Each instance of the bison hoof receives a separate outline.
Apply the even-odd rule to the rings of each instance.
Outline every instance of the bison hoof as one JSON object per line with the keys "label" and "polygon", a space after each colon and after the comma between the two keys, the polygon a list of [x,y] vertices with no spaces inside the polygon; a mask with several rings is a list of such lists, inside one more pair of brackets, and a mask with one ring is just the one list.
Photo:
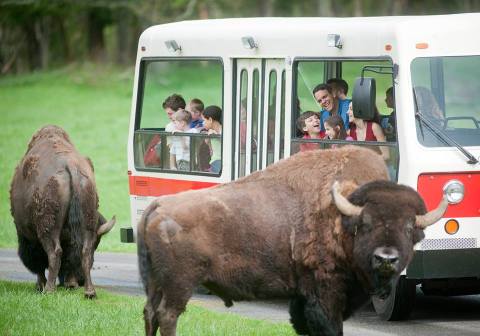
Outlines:
{"label": "bison hoof", "polygon": [[56,288],[55,289],[55,285],[53,286],[52,286],[48,284],[43,288],[43,293],[45,294],[49,293],[53,293],[54,292]]}
{"label": "bison hoof", "polygon": [[37,282],[35,288],[36,286],[36,290],[39,292],[43,292],[45,288],[45,284],[43,283]]}
{"label": "bison hoof", "polygon": [[94,289],[93,291],[89,291],[87,292],[86,290],[85,294],[85,298],[88,299],[95,299],[96,297],[96,293]]}

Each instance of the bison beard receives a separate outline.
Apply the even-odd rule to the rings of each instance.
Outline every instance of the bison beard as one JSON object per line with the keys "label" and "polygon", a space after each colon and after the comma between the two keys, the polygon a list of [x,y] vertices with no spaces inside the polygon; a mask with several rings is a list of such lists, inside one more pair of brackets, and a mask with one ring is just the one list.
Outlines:
{"label": "bison beard", "polygon": [[336,150],[323,150],[300,153],[244,178],[214,188],[188,192],[158,198],[146,209],[138,226],[137,236],[140,273],[147,296],[144,314],[146,335],[154,335],[159,328],[162,336],[176,335],[177,318],[184,310],[194,288],[202,284],[224,300],[228,307],[233,301],[272,298],[289,298],[291,321],[297,333],[312,335],[342,335],[343,321],[369,300],[371,294],[389,293],[391,280],[399,275],[413,256],[413,246],[424,237],[422,229],[440,219],[448,204],[443,200],[439,208],[427,214],[423,201],[413,189],[387,181],[387,170],[381,157],[371,150],[353,147],[344,147]]}
{"label": "bison beard", "polygon": [[[102,235],[108,232],[114,225],[115,219],[108,221],[98,212],[98,200],[91,161],[78,153],[64,130],[56,126],[45,126],[32,137],[25,155],[17,167],[11,185],[10,194],[12,215],[16,226],[19,245],[18,251],[20,259],[29,270],[37,275],[37,288],[43,292],[54,291],[57,275],[61,284],[72,288],[85,284],[85,297],[92,298],[96,296],[95,290],[91,281],[90,272],[93,262],[93,254],[100,241]],[[44,273],[47,267],[49,271],[47,280]]]}

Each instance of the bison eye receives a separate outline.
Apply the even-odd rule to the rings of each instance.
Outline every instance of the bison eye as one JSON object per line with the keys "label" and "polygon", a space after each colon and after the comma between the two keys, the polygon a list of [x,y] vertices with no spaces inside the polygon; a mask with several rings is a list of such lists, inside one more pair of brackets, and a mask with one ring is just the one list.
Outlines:
{"label": "bison eye", "polygon": [[414,229],[414,225],[413,222],[409,222],[411,221],[407,222],[406,227],[406,232],[409,237],[410,237]]}

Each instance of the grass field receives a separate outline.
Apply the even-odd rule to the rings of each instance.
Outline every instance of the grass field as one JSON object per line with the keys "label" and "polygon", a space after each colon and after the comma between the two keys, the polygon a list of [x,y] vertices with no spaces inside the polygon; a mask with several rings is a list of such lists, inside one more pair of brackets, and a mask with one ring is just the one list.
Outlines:
{"label": "grass field", "polygon": [[[87,300],[83,298],[83,289],[68,291],[61,289],[52,294],[44,295],[35,291],[33,283],[17,283],[0,281],[0,334],[5,336],[16,335],[100,335],[104,336],[137,335],[144,335],[142,314],[144,302],[144,298],[115,295],[101,289],[97,289],[98,300]],[[203,308],[193,305],[189,305],[186,312],[180,317],[177,335],[209,336],[224,335],[275,336],[296,335],[290,325],[286,323],[272,323],[240,317],[237,315],[211,312]]]}
{"label": "grass field", "polygon": [[16,247],[16,232],[10,212],[9,188],[15,167],[25,152],[28,142],[35,131],[46,124],[55,124],[64,128],[69,134],[74,144],[81,153],[90,157],[94,164],[98,191],[100,199],[100,212],[109,219],[112,215],[117,214],[117,226],[102,241],[99,249],[113,251],[135,251],[135,244],[121,244],[119,240],[119,227],[130,226],[126,149],[133,80],[133,68],[119,69],[88,65],[74,66],[50,72],[0,78],[0,114],[2,126],[0,136],[0,247]]}

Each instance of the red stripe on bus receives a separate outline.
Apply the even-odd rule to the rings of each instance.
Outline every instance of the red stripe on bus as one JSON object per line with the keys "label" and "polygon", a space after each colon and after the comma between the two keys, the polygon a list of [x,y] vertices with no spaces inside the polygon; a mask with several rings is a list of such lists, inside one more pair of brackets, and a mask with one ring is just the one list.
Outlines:
{"label": "red stripe on bus", "polygon": [[164,195],[174,194],[183,191],[207,188],[213,186],[218,185],[218,183],[191,181],[171,179],[137,176],[129,176],[130,195],[143,196],[151,196],[156,197]]}
{"label": "red stripe on bus", "polygon": [[459,204],[449,204],[448,208],[443,217],[446,218],[457,217],[480,217],[480,173],[475,173],[467,172],[465,173],[441,173],[423,174],[419,175],[417,189],[424,200],[428,210],[430,210],[436,207],[440,201],[443,195],[443,186],[449,181],[454,179],[463,183],[464,187],[464,198]]}

